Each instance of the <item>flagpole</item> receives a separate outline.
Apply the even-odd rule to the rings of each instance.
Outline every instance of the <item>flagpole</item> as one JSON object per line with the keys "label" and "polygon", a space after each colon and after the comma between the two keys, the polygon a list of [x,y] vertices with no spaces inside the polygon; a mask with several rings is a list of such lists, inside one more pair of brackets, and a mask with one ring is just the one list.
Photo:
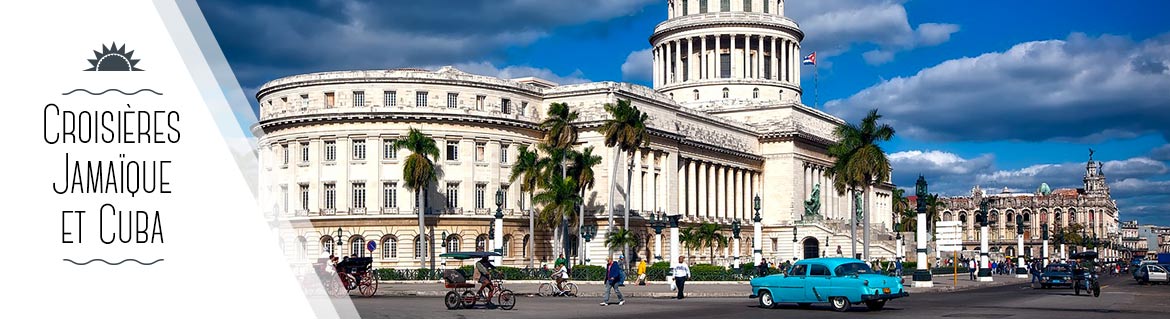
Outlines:
{"label": "flagpole", "polygon": [[817,63],[813,63],[814,69],[814,108],[819,109],[819,75]]}

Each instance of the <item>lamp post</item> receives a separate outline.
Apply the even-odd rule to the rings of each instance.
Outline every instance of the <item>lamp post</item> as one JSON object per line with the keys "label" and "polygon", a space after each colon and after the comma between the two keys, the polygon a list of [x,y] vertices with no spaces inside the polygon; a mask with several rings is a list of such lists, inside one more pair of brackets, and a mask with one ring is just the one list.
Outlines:
{"label": "lamp post", "polygon": [[901,229],[900,223],[896,223],[895,229],[899,231],[896,232],[896,261],[901,262],[905,256],[904,253],[905,253],[904,240]]}
{"label": "lamp post", "polygon": [[[445,230],[442,232],[441,243],[441,250],[443,253],[447,253],[451,251],[448,250],[447,239],[448,234]],[[440,262],[441,269],[442,268],[446,269],[446,264],[447,258],[443,258]],[[440,256],[442,255],[441,253]]]}
{"label": "lamp post", "polygon": [[670,264],[672,268],[678,264],[679,248],[679,226],[678,222],[682,215],[675,214],[677,215],[666,215],[670,229]]}
{"label": "lamp post", "polygon": [[650,226],[655,230],[656,243],[654,260],[658,261],[662,261],[662,253],[663,245],[662,234],[662,230],[666,225],[666,217],[664,213],[660,212],[650,214]]}
{"label": "lamp post", "polygon": [[738,269],[740,265],[740,238],[741,228],[739,219],[734,219],[731,225],[732,229],[733,245],[733,268]]}
{"label": "lamp post", "polygon": [[[800,256],[800,252],[798,242],[798,226],[793,224],[793,236],[792,240],[793,258],[793,262],[796,262]],[[828,245],[828,242],[825,243]]]}
{"label": "lamp post", "polygon": [[753,260],[756,265],[760,264],[762,256],[762,219],[760,214],[761,206],[761,199],[758,193],[753,200],[753,206],[755,213],[753,220],[754,233],[753,234]]}
{"label": "lamp post", "polygon": [[989,212],[988,208],[990,200],[986,199],[982,199],[980,203],[980,208],[977,214],[977,218],[980,225],[980,261],[978,273],[978,280],[982,282],[992,282],[991,271],[988,267],[989,263],[988,230],[988,216]]}
{"label": "lamp post", "polygon": [[917,208],[917,213],[916,220],[917,224],[916,231],[916,269],[913,276],[914,287],[933,287],[932,276],[927,267],[927,253],[926,242],[927,238],[926,227],[926,206],[925,199],[928,193],[928,185],[924,177],[921,174],[916,182]]}
{"label": "lamp post", "polygon": [[586,225],[582,227],[582,236],[586,244],[584,249],[583,258],[585,263],[587,264],[590,262],[589,253],[589,247],[588,243],[593,239],[596,234],[597,230],[597,225]]}
{"label": "lamp post", "polygon": [[496,191],[496,201],[497,209],[494,218],[493,229],[499,231],[494,231],[494,234],[489,234],[493,239],[493,251],[502,255],[493,257],[495,265],[502,265],[502,260],[503,248],[502,250],[504,228],[503,227],[503,218],[502,207],[504,198],[504,194],[502,189]]}
{"label": "lamp post", "polygon": [[336,243],[335,247],[334,248],[333,255],[337,256],[341,256],[343,251],[342,247],[344,247],[342,239],[343,235],[343,229],[339,227],[337,230]]}
{"label": "lamp post", "polygon": [[1022,216],[1016,216],[1017,244],[1017,263],[1015,271],[1017,278],[1028,278],[1028,273],[1025,267],[1023,250],[1024,246],[1023,242],[1024,238],[1024,226]]}
{"label": "lamp post", "polygon": [[1043,241],[1042,244],[1042,262],[1043,266],[1047,266],[1049,262],[1049,230],[1048,225],[1049,224],[1045,223],[1041,225],[1042,231],[1042,235],[1041,237]]}

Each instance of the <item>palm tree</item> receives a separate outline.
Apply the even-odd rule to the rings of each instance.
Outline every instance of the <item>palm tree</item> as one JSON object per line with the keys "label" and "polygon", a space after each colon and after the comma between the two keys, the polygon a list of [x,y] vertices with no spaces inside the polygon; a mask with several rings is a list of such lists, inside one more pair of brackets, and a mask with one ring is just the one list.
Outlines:
{"label": "palm tree", "polygon": [[609,251],[609,256],[613,256],[613,251],[618,249],[620,247],[624,249],[627,247],[638,244],[638,238],[630,231],[624,228],[620,228],[606,234],[605,244]]}
{"label": "palm tree", "polygon": [[570,111],[569,106],[565,103],[551,103],[547,112],[547,118],[540,123],[540,128],[546,131],[544,138],[544,142],[549,145],[558,148],[569,148],[578,141],[578,129],[571,123],[577,120],[579,115],[576,111]]}
{"label": "palm tree", "polygon": [[[941,211],[948,206],[946,202],[941,200],[938,194],[928,194],[925,199],[926,211],[928,225],[927,226],[927,230],[933,229],[937,222],[941,221]],[[934,232],[932,232],[932,239]]]}
{"label": "palm tree", "polygon": [[[616,104],[606,103],[603,108],[609,113],[610,118],[605,119],[599,130],[604,134],[605,145],[612,148],[616,146],[619,151],[619,155],[614,157],[614,169],[610,172],[616,172],[619,158],[622,153],[626,153],[628,160],[626,179],[625,213],[624,228],[629,228],[629,211],[631,196],[629,192],[632,182],[631,171],[633,167],[634,156],[633,151],[649,144],[649,134],[646,125],[648,121],[648,115],[642,112],[632,105],[630,100],[619,100]],[[611,183],[609,202],[609,228],[613,230],[613,198],[617,181],[610,177]],[[622,250],[624,254],[628,247]]]}
{"label": "palm tree", "polygon": [[715,257],[714,252],[714,248],[721,248],[725,246],[727,242],[726,237],[721,232],[721,226],[711,223],[702,223],[695,231],[694,238],[700,247],[707,247],[709,250],[709,260],[711,264],[715,264],[714,261]]}
{"label": "palm tree", "polygon": [[581,203],[581,198],[578,194],[577,189],[577,181],[571,177],[563,177],[554,174],[546,184],[541,192],[535,195],[534,202],[542,205],[537,223],[542,227],[550,227],[554,229],[554,236],[558,239],[561,234],[560,229],[567,218],[572,216],[577,204]]}
{"label": "palm tree", "polygon": [[905,196],[905,191],[900,188],[894,188],[891,197],[892,201],[891,205],[894,217],[893,220],[898,221],[899,227],[894,231],[901,232],[905,231],[905,223],[903,220],[905,212],[909,210],[909,200]]}
{"label": "palm tree", "polygon": [[[513,183],[520,179],[520,190],[529,194],[529,204],[532,205],[533,201],[532,199],[540,180],[540,167],[538,164],[538,154],[534,151],[530,151],[527,145],[520,147],[516,163],[512,166],[509,178],[510,182]],[[535,238],[534,218],[535,209],[530,207],[528,212],[529,218],[529,232],[530,240],[534,242]],[[533,268],[535,255],[534,246],[530,243],[528,247],[529,263],[529,268]]]}
{"label": "palm tree", "polygon": [[[876,109],[872,109],[859,124],[846,123],[835,128],[834,135],[839,141],[829,147],[828,152],[830,157],[835,159],[834,163],[825,173],[826,178],[835,176],[834,187],[840,195],[844,195],[846,191],[864,188],[865,197],[863,206],[864,230],[863,258],[870,258],[869,250],[870,216],[867,209],[873,184],[887,182],[891,171],[889,159],[878,143],[891,140],[896,130],[887,124],[876,123],[881,118]],[[853,254],[856,254],[856,239],[852,241]],[[856,231],[852,230],[851,238],[856,238]],[[855,219],[851,224],[856,227]]]}
{"label": "palm tree", "polygon": [[[403,175],[404,185],[413,192],[417,209],[419,225],[419,239],[422,243],[421,247],[430,247],[425,230],[425,223],[424,219],[426,200],[425,193],[430,183],[437,179],[437,174],[433,159],[439,158],[439,151],[434,140],[414,128],[410,128],[407,136],[394,141],[393,146],[396,150],[405,148],[411,153],[405,160],[403,168]],[[426,257],[428,249],[424,248],[424,252],[420,253],[420,265],[425,265]]]}
{"label": "palm tree", "polygon": [[692,255],[692,248],[699,248],[698,242],[696,239],[696,228],[692,226],[688,226],[681,229],[679,234],[679,241],[687,250],[687,255],[689,259]]}
{"label": "palm tree", "polygon": [[[584,223],[584,213],[585,193],[588,189],[592,189],[595,182],[595,176],[593,167],[599,164],[603,159],[599,156],[593,154],[594,147],[590,146],[585,148],[582,152],[572,152],[570,157],[572,164],[569,174],[578,182],[578,188],[583,203],[579,206],[578,219],[578,234],[580,234],[580,228]],[[578,240],[578,251],[583,251],[584,240]]]}

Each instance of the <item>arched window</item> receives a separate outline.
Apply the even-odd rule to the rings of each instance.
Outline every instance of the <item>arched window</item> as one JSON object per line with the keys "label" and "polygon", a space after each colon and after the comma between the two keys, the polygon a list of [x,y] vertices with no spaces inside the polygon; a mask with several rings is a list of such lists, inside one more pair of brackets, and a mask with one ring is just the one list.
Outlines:
{"label": "arched window", "polygon": [[330,236],[326,235],[326,236],[321,237],[320,243],[321,247],[321,253],[324,255],[334,255],[334,241]]}
{"label": "arched window", "polygon": [[461,238],[457,235],[449,235],[445,240],[447,252],[459,252],[461,248],[460,249],[460,244]]}
{"label": "arched window", "polygon": [[393,259],[397,258],[397,239],[391,236],[387,236],[389,237],[384,238],[382,244],[382,259]]}
{"label": "arched window", "polygon": [[425,245],[424,247],[422,240],[420,240],[420,236],[417,235],[413,237],[414,243],[414,258],[420,258],[423,256],[424,250]]}
{"label": "arched window", "polygon": [[523,238],[522,243],[522,257],[527,258],[528,249],[530,242],[530,236],[526,234]]}
{"label": "arched window", "polygon": [[760,92],[758,88],[754,88],[756,89],[753,89],[753,99],[758,99],[759,97],[759,92]]}
{"label": "arched window", "polygon": [[1006,219],[1007,223],[1013,223],[1014,221],[1013,215],[1014,216],[1013,212],[1009,211],[1008,211],[1006,215]]}
{"label": "arched window", "polygon": [[307,257],[307,242],[306,238],[302,236],[297,236],[297,244],[296,257],[299,259],[303,259]]}
{"label": "arched window", "polygon": [[949,211],[945,211],[942,217],[943,222],[944,221],[952,221],[953,216],[951,212]]}
{"label": "arched window", "polygon": [[502,248],[501,252],[502,256],[509,256],[510,254],[510,247],[512,240],[512,236],[510,235],[505,235],[502,242]]}
{"label": "arched window", "polygon": [[478,252],[482,252],[487,251],[487,235],[485,234],[480,234],[476,239],[476,251]]}
{"label": "arched window", "polygon": [[693,89],[693,99],[697,101],[700,97],[699,90],[695,89],[694,91]]}
{"label": "arched window", "polygon": [[729,98],[729,89],[727,88],[723,88],[722,91],[722,97],[725,98]]}
{"label": "arched window", "polygon": [[964,228],[967,226],[967,213],[965,212],[960,212],[959,216],[959,220]]}
{"label": "arched window", "polygon": [[365,257],[365,253],[366,251],[364,238],[356,236],[350,239],[351,255],[358,257]]}
{"label": "arched window", "polygon": [[1078,222],[1078,218],[1077,213],[1075,209],[1070,209],[1068,215],[1068,221],[1071,226],[1071,224],[1075,224]]}

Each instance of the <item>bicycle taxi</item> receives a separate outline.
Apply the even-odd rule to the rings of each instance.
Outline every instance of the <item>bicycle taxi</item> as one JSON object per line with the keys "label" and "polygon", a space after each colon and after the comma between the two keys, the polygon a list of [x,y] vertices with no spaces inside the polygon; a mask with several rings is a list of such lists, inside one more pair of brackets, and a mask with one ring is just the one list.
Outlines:
{"label": "bicycle taxi", "polygon": [[1100,296],[1100,284],[1098,279],[1098,275],[1096,271],[1096,260],[1099,254],[1094,251],[1085,251],[1070,255],[1070,259],[1077,260],[1079,265],[1073,271],[1074,284],[1073,285],[1075,294],[1079,295],[1082,290],[1096,297]]}
{"label": "bicycle taxi", "polygon": [[[494,289],[488,296],[480,295],[475,282],[467,282],[468,275],[457,269],[443,270],[442,275],[445,288],[450,289],[443,299],[447,309],[455,309],[474,308],[477,302],[488,304],[492,299],[497,307],[506,310],[511,310],[515,305],[516,301],[515,294],[510,290],[503,287],[503,273],[498,271],[492,271],[491,278]],[[441,257],[462,260],[477,260],[484,257],[501,256],[498,252],[452,252],[439,255]]]}

